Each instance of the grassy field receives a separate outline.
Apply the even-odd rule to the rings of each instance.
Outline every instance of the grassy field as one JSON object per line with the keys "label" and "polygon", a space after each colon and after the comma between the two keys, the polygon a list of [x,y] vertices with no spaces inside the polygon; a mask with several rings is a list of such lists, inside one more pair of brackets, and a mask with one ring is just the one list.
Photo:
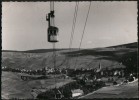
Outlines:
{"label": "grassy field", "polygon": [[93,93],[91,93],[88,95],[81,98],[82,99],[86,99],[101,98],[139,98],[138,85],[138,81],[135,82],[130,84],[125,85],[115,86],[104,87],[98,90]]}
{"label": "grassy field", "polygon": [[2,93],[2,98],[6,99],[10,99],[14,97],[22,99],[32,98],[31,99],[34,97],[31,95],[31,92],[32,88],[48,88],[46,89],[54,88],[56,86],[57,87],[62,86],[62,85],[72,81],[74,80],[68,79],[64,79],[66,80],[60,79],[56,79],[56,83],[57,82],[55,86],[55,81],[54,79],[49,79],[35,80],[25,81],[21,80],[20,76],[16,73],[10,72],[2,72],[2,91],[1,89]]}
{"label": "grassy field", "polygon": [[[93,68],[98,67],[100,61],[103,68],[108,67],[123,67],[127,66],[126,62],[122,65],[118,65],[118,63],[124,62],[123,59],[125,59],[125,60],[131,57],[132,57],[134,62],[131,63],[137,63],[136,59],[137,55],[137,43],[130,43],[132,44],[127,44],[123,45],[110,47],[106,48],[86,49],[81,49],[79,52],[78,49],[74,49],[69,52],[69,50],[65,49],[60,49],[55,52],[57,52],[56,57],[56,67],[59,68],[64,68],[68,66],[68,67],[73,68]],[[45,49],[47,50],[33,50],[21,52],[14,51],[16,52],[8,51],[3,51],[2,54],[2,66],[7,66],[7,67],[23,69],[23,68],[28,69],[39,69],[47,66],[48,67],[53,67],[53,52],[49,50]],[[68,60],[65,61],[65,57],[67,59],[68,57]]]}

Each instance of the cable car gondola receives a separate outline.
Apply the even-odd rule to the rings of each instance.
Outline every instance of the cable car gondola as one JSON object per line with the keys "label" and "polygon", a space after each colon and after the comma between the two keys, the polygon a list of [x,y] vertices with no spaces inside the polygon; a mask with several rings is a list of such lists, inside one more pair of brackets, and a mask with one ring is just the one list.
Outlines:
{"label": "cable car gondola", "polygon": [[48,29],[48,42],[58,42],[58,36],[57,38],[58,32],[58,28],[53,26],[50,26]]}
{"label": "cable car gondola", "polygon": [[[52,6],[52,7],[50,7],[50,13],[48,13],[48,16],[46,16],[46,20],[48,21],[48,30],[47,30],[47,33],[48,33],[48,42],[52,42],[52,43],[58,42],[58,28],[57,27],[56,28],[54,23],[54,17],[56,16],[54,15],[54,4],[53,3],[50,3],[50,6]],[[52,8],[53,7],[53,8]]]}

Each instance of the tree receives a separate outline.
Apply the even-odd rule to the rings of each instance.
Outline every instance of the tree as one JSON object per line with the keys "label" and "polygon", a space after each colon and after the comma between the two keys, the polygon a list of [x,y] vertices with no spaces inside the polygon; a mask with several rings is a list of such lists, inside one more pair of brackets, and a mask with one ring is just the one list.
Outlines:
{"label": "tree", "polygon": [[55,96],[54,91],[50,90],[51,91],[48,91],[41,93],[36,97],[39,99],[55,99]]}
{"label": "tree", "polygon": [[65,98],[69,98],[72,97],[72,93],[70,89],[71,88],[64,88],[63,90],[63,94]]}
{"label": "tree", "polygon": [[137,59],[138,55],[137,57],[137,52],[129,52],[129,53],[122,56],[120,62],[121,60],[122,64],[126,66],[127,72],[128,73],[134,72],[137,73]]}

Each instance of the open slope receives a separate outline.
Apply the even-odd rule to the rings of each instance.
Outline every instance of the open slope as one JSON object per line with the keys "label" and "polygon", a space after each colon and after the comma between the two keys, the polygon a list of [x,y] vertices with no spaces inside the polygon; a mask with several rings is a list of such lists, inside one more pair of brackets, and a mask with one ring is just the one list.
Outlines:
{"label": "open slope", "polygon": [[[135,68],[137,67],[137,42],[134,43],[126,44],[125,44],[117,46],[108,47],[104,48],[88,49],[81,49],[79,52],[78,49],[73,49],[70,51],[67,49],[57,49],[56,52],[56,64],[57,68],[63,68],[67,67],[74,68],[93,68],[98,67],[98,66],[101,61],[102,67],[123,67],[125,66]],[[39,69],[47,66],[48,67],[53,67],[53,50],[49,49],[48,50],[42,49],[44,50],[32,50],[19,52],[15,51],[3,51],[2,54],[2,66],[6,66],[9,67],[23,69],[21,68],[30,69]],[[123,66],[118,64],[122,62]]]}
{"label": "open slope", "polygon": [[139,98],[138,85],[138,81],[134,81],[136,82],[124,85],[116,86],[104,87],[96,91],[85,96],[81,97],[81,99],[86,99],[101,98]]}
{"label": "open slope", "polygon": [[[53,79],[46,79],[36,80],[24,81],[21,79],[19,74],[18,73],[8,72],[2,72],[2,78],[1,76],[2,84],[1,90],[2,94],[2,98],[5,99],[17,98],[22,99],[33,99],[33,97],[31,93],[31,90],[34,88],[44,88],[48,89],[53,88],[55,87],[55,80]],[[63,82],[63,79],[56,78],[56,87],[63,86],[62,85],[70,82],[74,80],[69,79],[65,79]]]}

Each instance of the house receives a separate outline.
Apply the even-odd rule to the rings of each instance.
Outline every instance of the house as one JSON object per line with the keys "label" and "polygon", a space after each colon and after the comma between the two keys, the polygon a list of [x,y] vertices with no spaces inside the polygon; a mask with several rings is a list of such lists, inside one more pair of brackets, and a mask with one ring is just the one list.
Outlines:
{"label": "house", "polygon": [[83,76],[79,75],[76,75],[75,78],[79,80],[83,79]]}
{"label": "house", "polygon": [[108,80],[108,82],[113,82],[114,80],[114,78],[113,77],[109,77]]}
{"label": "house", "polygon": [[55,99],[62,99],[60,98],[64,97],[60,90],[56,89],[55,90]]}
{"label": "house", "polygon": [[104,74],[104,72],[102,71],[100,73],[102,77]]}
{"label": "house", "polygon": [[124,80],[122,83],[122,85],[126,85],[129,81],[128,80]]}
{"label": "house", "polygon": [[128,79],[129,82],[131,82],[135,80],[135,77],[133,77],[133,73],[132,75],[131,73]]}
{"label": "house", "polygon": [[47,73],[53,73],[54,71],[55,70],[51,68],[47,70]]}
{"label": "house", "polygon": [[4,69],[6,68],[2,66],[2,69]]}
{"label": "house", "polygon": [[83,91],[84,90],[78,89],[73,89],[75,90],[71,90],[72,94],[72,97],[75,97],[80,96],[84,94]]}
{"label": "house", "polygon": [[99,77],[96,81],[100,82],[101,80]]}
{"label": "house", "polygon": [[48,69],[48,67],[45,67],[46,72]]}
{"label": "house", "polygon": [[114,76],[116,76],[120,73],[119,72],[117,69],[114,73]]}
{"label": "house", "polygon": [[93,80],[85,80],[85,85],[90,86],[94,85],[93,84]]}
{"label": "house", "polygon": [[60,76],[62,77],[60,78],[68,79],[70,77],[65,74],[64,74]]}

